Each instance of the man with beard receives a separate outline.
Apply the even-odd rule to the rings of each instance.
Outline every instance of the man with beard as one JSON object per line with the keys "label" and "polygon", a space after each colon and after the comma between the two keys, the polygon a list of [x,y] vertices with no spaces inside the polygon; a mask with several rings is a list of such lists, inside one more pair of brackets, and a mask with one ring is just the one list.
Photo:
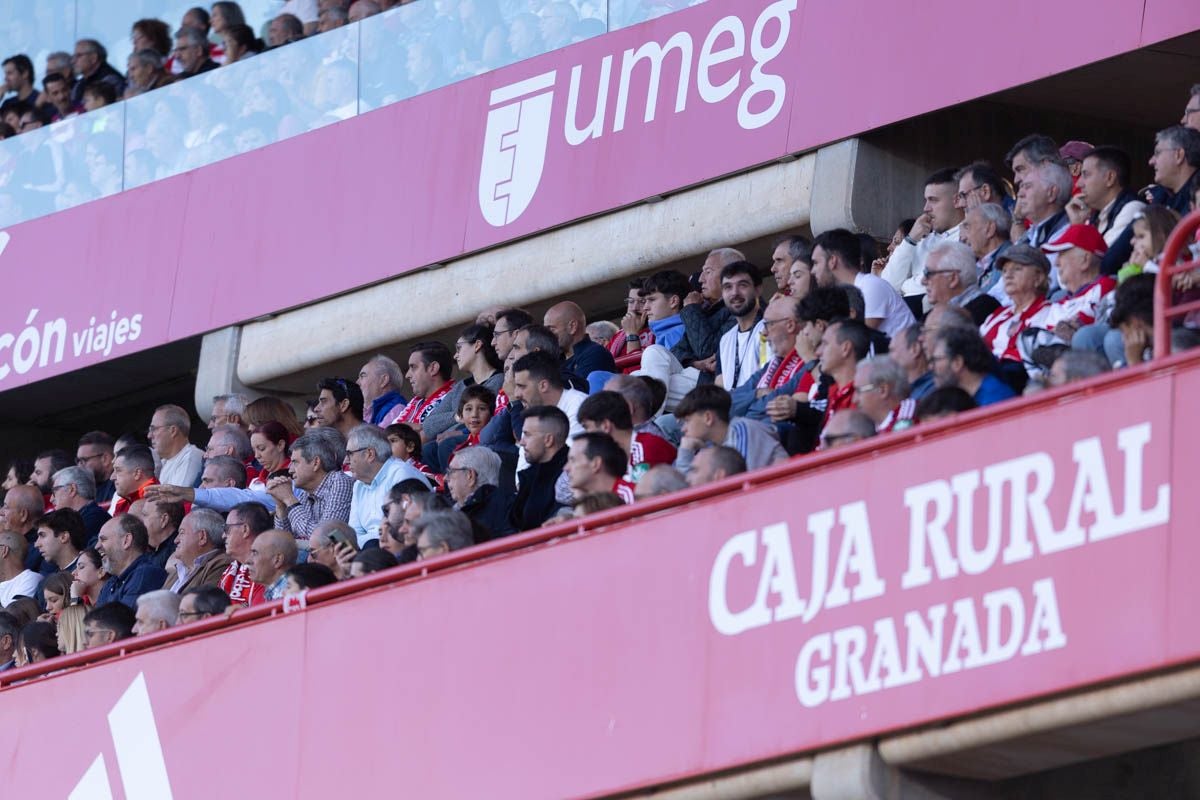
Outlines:
{"label": "man with beard", "polygon": [[735,325],[722,335],[718,345],[717,382],[731,392],[743,384],[760,368],[767,358],[764,324],[759,302],[762,279],[758,269],[748,261],[736,261],[723,267],[720,274],[722,297],[725,305],[736,321]]}
{"label": "man with beard", "polygon": [[114,518],[102,527],[96,547],[103,560],[103,567],[112,576],[104,585],[97,600],[97,607],[110,602],[120,602],[135,611],[139,595],[161,589],[166,579],[166,571],[155,564],[147,552],[149,544],[149,534],[143,522],[137,515],[127,513]]}

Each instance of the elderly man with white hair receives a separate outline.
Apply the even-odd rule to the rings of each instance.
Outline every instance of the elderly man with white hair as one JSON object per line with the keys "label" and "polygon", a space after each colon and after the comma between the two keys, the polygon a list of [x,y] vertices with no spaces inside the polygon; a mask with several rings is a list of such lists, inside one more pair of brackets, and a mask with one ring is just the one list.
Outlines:
{"label": "elderly man with white hair", "polygon": [[151,447],[161,461],[158,477],[160,483],[188,487],[195,485],[201,474],[203,466],[204,452],[189,441],[191,423],[188,413],[179,405],[166,405],[156,408],[147,433]]}
{"label": "elderly man with white hair", "polygon": [[390,412],[398,406],[403,407],[407,402],[400,392],[404,380],[403,371],[395,360],[385,355],[377,354],[363,365],[358,375],[357,383],[363,394],[364,404],[364,422],[380,425]]}
{"label": "elderly man with white hair", "polygon": [[498,484],[501,461],[499,455],[484,447],[477,446],[461,449],[453,456],[446,478],[447,487],[457,507],[471,519],[476,532],[476,541],[485,541],[511,534],[516,531],[511,518],[515,495],[500,488]]}
{"label": "elderly man with white hair", "polygon": [[147,635],[164,630],[177,624],[179,615],[180,599],[179,595],[167,590],[159,590],[140,595],[137,600],[136,619],[133,629],[134,636]]}
{"label": "elderly man with white hair", "polygon": [[993,311],[1000,307],[1000,303],[992,296],[980,290],[976,258],[970,246],[960,241],[944,241],[933,247],[928,254],[921,280],[926,290],[926,297],[931,307],[946,303],[964,308],[972,317],[976,325],[981,325]]}
{"label": "elderly man with white hair", "polygon": [[[1016,204],[1013,214],[1015,219],[1026,218],[1032,222],[1026,233],[1013,244],[1027,244],[1037,248],[1058,238],[1071,223],[1065,208],[1071,197],[1072,179],[1070,172],[1062,164],[1046,161],[1037,164],[1024,173],[1019,185]],[[1048,259],[1051,267],[1050,280],[1052,290],[1059,285],[1055,255],[1049,255]]]}
{"label": "elderly man with white hair", "polygon": [[175,552],[168,562],[167,577],[162,587],[178,595],[188,589],[206,586],[217,586],[232,559],[225,551],[225,519],[218,513],[210,509],[197,508],[183,518],[177,535]]}
{"label": "elderly man with white hair", "polygon": [[911,387],[905,369],[895,360],[888,356],[876,356],[862,361],[857,365],[854,383],[856,404],[859,410],[871,418],[878,433],[903,430],[915,424],[916,402],[910,398]]}
{"label": "elderly man with white hair", "polygon": [[249,402],[245,395],[234,393],[213,396],[212,410],[208,422],[209,429],[214,430],[219,426],[230,424],[245,430],[248,426],[245,420],[246,408]]}
{"label": "elderly man with white hair", "polygon": [[1011,305],[1011,301],[1004,289],[999,260],[1004,251],[1011,246],[1010,233],[1012,222],[1011,214],[1001,205],[996,203],[984,203],[967,211],[960,228],[960,240],[971,247],[976,260],[981,290],[994,297],[1003,306]]}
{"label": "elderly man with white hair", "polygon": [[366,542],[379,539],[379,528],[383,518],[382,508],[388,501],[391,488],[402,480],[413,479],[430,486],[428,479],[413,466],[392,456],[391,444],[382,429],[367,422],[352,429],[347,440],[346,454],[354,483],[348,524],[354,529],[360,549]]}

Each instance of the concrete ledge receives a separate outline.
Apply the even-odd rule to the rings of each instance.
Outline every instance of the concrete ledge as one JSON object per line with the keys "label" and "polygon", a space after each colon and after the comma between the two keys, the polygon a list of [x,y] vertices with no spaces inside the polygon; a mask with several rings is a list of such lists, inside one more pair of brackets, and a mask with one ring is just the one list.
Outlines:
{"label": "concrete ledge", "polygon": [[646,272],[659,266],[721,246],[807,225],[810,219],[815,153],[787,163],[776,164],[582,222],[449,263],[443,268],[414,273],[242,327],[236,374],[242,383],[252,386],[357,353],[367,352],[472,320],[481,308],[497,304],[520,305],[579,292],[605,281]]}
{"label": "concrete ledge", "polygon": [[1193,667],[1177,672],[1145,678],[959,722],[940,727],[889,737],[879,743],[879,753],[888,764],[943,775],[986,780],[998,780],[1200,736],[1200,668]]}

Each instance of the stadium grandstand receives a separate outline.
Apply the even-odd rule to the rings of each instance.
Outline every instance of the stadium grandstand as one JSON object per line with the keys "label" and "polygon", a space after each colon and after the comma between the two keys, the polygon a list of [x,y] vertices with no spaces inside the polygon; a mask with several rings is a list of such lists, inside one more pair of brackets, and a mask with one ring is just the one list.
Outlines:
{"label": "stadium grandstand", "polygon": [[[1174,478],[1198,475],[1200,364],[1200,4],[1167,0],[982,5],[845,0],[248,0],[193,7],[173,0],[0,1],[0,268],[12,291],[0,295],[0,751],[11,753],[3,796],[146,800],[221,797],[231,785],[264,797],[834,799],[1200,797],[1200,629],[1190,616],[1200,597],[1192,571],[1200,497]],[[201,752],[240,728],[256,741],[208,760]]]}

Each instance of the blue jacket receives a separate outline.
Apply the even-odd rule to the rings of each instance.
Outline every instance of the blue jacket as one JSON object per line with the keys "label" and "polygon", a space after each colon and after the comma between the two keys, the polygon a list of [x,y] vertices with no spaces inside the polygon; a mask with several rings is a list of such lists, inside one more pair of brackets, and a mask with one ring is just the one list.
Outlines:
{"label": "blue jacket", "polygon": [[143,553],[128,566],[120,575],[111,577],[104,585],[96,602],[97,606],[112,602],[120,602],[136,611],[137,598],[145,593],[162,589],[167,577],[165,570],[155,564],[149,554]]}
{"label": "blue jacket", "polygon": [[1009,385],[994,375],[988,373],[973,396],[979,407],[995,403],[1015,397],[1016,393]]}
{"label": "blue jacket", "polygon": [[387,414],[396,406],[406,404],[405,398],[396,391],[393,390],[375,399],[372,404],[370,421],[372,424],[379,425]]}

